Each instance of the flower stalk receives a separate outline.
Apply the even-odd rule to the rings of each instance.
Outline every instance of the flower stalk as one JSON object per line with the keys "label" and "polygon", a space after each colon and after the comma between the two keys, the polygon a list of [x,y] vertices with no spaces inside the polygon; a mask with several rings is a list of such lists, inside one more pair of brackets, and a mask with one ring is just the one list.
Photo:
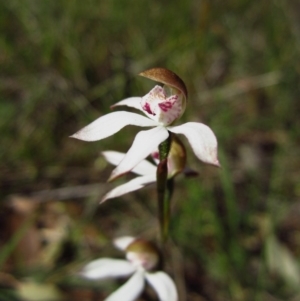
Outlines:
{"label": "flower stalk", "polygon": [[162,246],[168,237],[170,217],[170,204],[171,198],[170,200],[171,195],[170,193],[166,194],[166,190],[168,181],[168,156],[170,151],[171,145],[171,141],[172,137],[170,133],[169,138],[162,142],[159,146],[159,156],[160,162],[157,168],[157,187],[158,209],[158,214],[160,229],[160,235]]}

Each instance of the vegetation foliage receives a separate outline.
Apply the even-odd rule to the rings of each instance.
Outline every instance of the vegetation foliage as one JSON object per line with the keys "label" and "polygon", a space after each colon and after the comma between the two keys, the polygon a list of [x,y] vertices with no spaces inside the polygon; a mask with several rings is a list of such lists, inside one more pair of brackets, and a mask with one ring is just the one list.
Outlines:
{"label": "vegetation foliage", "polygon": [[[108,113],[112,104],[126,97],[144,95],[150,88],[150,83],[136,76],[140,71],[157,66],[171,69],[183,78],[190,94],[184,121],[202,121],[210,126],[218,137],[221,169],[201,164],[189,150],[187,163],[200,174],[193,179],[177,178],[171,230],[176,247],[169,268],[177,284],[183,300],[221,300],[248,301],[297,300],[300,296],[300,241],[300,185],[300,118],[299,86],[300,76],[300,7],[297,1],[204,0],[174,1],[66,0],[12,0],[0,2],[0,173],[1,197],[0,300],[102,300],[116,283],[85,283],[74,275],[85,261],[115,252],[108,239],[124,234],[152,236],[156,213],[155,188],[151,187],[98,206],[99,199],[113,186],[104,182],[112,169],[105,163],[99,152],[106,150],[127,151],[137,130],[129,127],[109,139],[88,144],[67,137],[101,115]],[[150,289],[140,300],[154,300]]]}

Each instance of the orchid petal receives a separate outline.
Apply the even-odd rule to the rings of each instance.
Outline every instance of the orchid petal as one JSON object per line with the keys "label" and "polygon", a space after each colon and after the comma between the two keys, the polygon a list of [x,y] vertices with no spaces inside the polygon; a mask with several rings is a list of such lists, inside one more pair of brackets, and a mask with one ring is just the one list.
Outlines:
{"label": "orchid petal", "polygon": [[114,151],[104,151],[100,153],[104,156],[105,160],[111,164],[116,166],[117,165],[121,162],[125,155],[125,153]]}
{"label": "orchid petal", "polygon": [[218,166],[220,166],[217,156],[217,140],[212,130],[207,126],[201,123],[189,122],[182,125],[173,127],[167,127],[170,131],[177,134],[181,134],[185,135],[189,142],[195,154],[201,161]]}
{"label": "orchid petal", "polygon": [[130,181],[115,188],[110,191],[101,199],[100,204],[104,203],[107,199],[115,198],[133,191],[135,191],[143,187],[148,184],[153,183],[156,181],[156,174],[155,172],[150,175],[138,177],[133,179]]}
{"label": "orchid petal", "polygon": [[178,296],[176,287],[174,282],[170,277],[170,276],[163,272],[159,271],[159,272],[150,273],[146,273],[145,278],[146,276],[146,279],[156,292],[158,296],[160,301],[176,301],[178,300]]}
{"label": "orchid petal", "polygon": [[142,131],[137,134],[131,147],[128,151],[124,158],[120,163],[113,171],[109,179],[109,181],[114,179],[131,170],[140,162],[150,154],[156,150],[159,144],[168,138],[168,132],[166,128],[158,126],[152,129],[146,131]]}
{"label": "orchid petal", "polygon": [[129,112],[120,111],[118,112],[114,112],[103,116],[97,119],[71,136],[73,138],[86,141],[95,141],[103,139],[112,135],[119,131],[124,127],[128,125],[132,125],[146,127],[158,125],[155,122],[141,115]]}
{"label": "orchid petal", "polygon": [[121,237],[115,238],[113,241],[114,246],[119,249],[123,251],[125,251],[129,245],[137,239],[137,238],[130,236],[123,236]]}
{"label": "orchid petal", "polygon": [[137,271],[128,281],[113,293],[107,297],[104,301],[121,301],[119,300],[126,301],[132,301],[136,300],[143,290],[145,285],[144,278],[144,271]]}
{"label": "orchid petal", "polygon": [[83,270],[79,274],[84,277],[92,280],[96,280],[106,278],[113,278],[127,276],[133,274],[136,269],[131,263],[125,260],[114,259],[107,258],[103,258],[92,261],[83,267]]}
{"label": "orchid petal", "polygon": [[[146,160],[143,160],[131,170],[134,174],[135,173],[139,175],[144,175],[155,174],[156,172],[156,166]],[[127,154],[115,151],[103,151],[102,154],[108,162],[116,166],[120,163],[125,156]]]}
{"label": "orchid petal", "polygon": [[147,175],[156,174],[156,171],[157,167],[153,164],[146,160],[143,160],[135,166],[131,171],[132,172],[139,175]]}
{"label": "orchid petal", "polygon": [[113,108],[117,106],[126,106],[131,107],[137,109],[141,111],[143,111],[140,103],[142,98],[140,97],[132,97],[122,100],[111,106],[111,108]]}

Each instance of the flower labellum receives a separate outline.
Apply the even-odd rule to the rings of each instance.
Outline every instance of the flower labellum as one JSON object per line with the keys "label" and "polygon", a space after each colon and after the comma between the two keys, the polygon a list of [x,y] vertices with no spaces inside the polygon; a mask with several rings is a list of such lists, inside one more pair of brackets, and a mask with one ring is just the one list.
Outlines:
{"label": "flower labellum", "polygon": [[169,125],[177,119],[182,115],[182,96],[178,95],[172,95],[168,98],[165,91],[161,86],[155,86],[146,96],[142,97],[141,106],[147,116],[162,125],[165,126]]}

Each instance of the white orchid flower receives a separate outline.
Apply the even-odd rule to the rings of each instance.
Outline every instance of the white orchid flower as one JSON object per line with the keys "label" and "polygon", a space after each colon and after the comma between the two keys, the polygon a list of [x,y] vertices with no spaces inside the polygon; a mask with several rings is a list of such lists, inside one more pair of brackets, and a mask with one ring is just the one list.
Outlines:
{"label": "white orchid flower", "polygon": [[[154,165],[159,163],[158,157],[159,157],[158,151],[151,154],[155,164],[153,164],[147,160],[143,160],[136,165],[131,171],[139,176],[119,186],[106,193],[103,197],[100,203],[102,203],[109,199],[121,196],[130,192],[140,189],[149,184],[156,182],[156,177],[157,165]],[[181,172],[188,176],[193,175],[197,175],[197,172],[191,169],[186,167],[186,154],[185,147],[176,135],[172,135],[171,143],[167,161],[168,171],[168,179],[172,178]],[[101,153],[107,161],[112,164],[116,166],[122,161],[126,154],[121,152],[113,151],[105,151]]]}
{"label": "white orchid flower", "polygon": [[182,80],[175,73],[163,68],[154,68],[141,73],[140,75],[157,81],[166,85],[164,87],[156,86],[144,97],[132,97],[122,100],[111,107],[126,106],[134,108],[144,113],[147,117],[135,113],[123,111],[114,112],[103,116],[97,119],[93,122],[80,130],[71,137],[86,141],[94,141],[103,139],[112,135],[128,125],[132,125],[144,127],[153,127],[152,129],[139,132],[136,136],[131,147],[124,158],[112,172],[109,180],[112,180],[131,170],[142,160],[157,149],[159,144],[166,140],[171,132],[177,134],[183,134],[188,140],[196,156],[203,162],[219,166],[217,155],[217,140],[212,130],[207,126],[201,123],[194,122],[190,122],[177,126],[171,126],[172,123],[181,116],[185,109],[187,96],[187,90]]}
{"label": "white orchid flower", "polygon": [[115,240],[115,246],[126,252],[126,256],[127,260],[114,259],[108,258],[103,258],[92,261],[85,266],[79,275],[91,280],[99,280],[107,278],[115,278],[124,277],[132,275],[129,280],[118,289],[106,298],[105,301],[133,301],[137,299],[144,289],[145,281],[155,290],[160,301],[177,301],[178,297],[176,287],[169,275],[162,271],[152,271],[157,265],[159,261],[159,256],[157,248],[150,242],[134,238],[135,237],[126,236]]}

